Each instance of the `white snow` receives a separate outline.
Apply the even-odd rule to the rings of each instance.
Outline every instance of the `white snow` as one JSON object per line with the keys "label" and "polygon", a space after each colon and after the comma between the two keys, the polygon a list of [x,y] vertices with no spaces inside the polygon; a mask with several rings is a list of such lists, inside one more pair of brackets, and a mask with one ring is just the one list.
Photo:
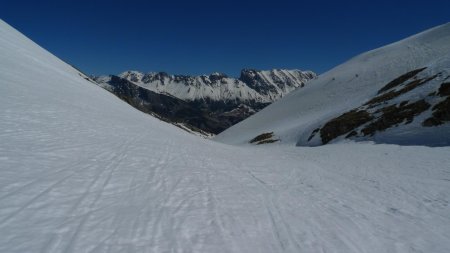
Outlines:
{"label": "white snow", "polygon": [[[217,72],[212,73],[211,76],[203,75],[201,76],[189,76],[187,80],[177,80],[175,75],[168,75],[163,78],[154,80],[156,76],[160,74],[152,72],[146,74],[136,71],[127,71],[118,75],[128,80],[141,87],[158,93],[169,94],[180,99],[188,101],[210,99],[214,101],[235,100],[263,102],[268,103],[276,100],[308,82],[312,78],[317,75],[311,71],[291,70],[275,70],[259,71],[255,72],[260,78],[266,82],[268,88],[272,88],[272,91],[267,91],[267,94],[263,94],[250,87],[239,79],[231,78]],[[101,76],[97,81],[104,86],[103,82],[107,82],[109,77]],[[287,85],[281,85],[271,77],[272,75],[278,77],[280,82]],[[210,80],[212,76],[216,77],[223,77],[219,80]]]}
{"label": "white snow", "polygon": [[276,144],[265,147],[242,147],[225,145],[194,136],[136,110],[109,93],[82,78],[77,71],[39,47],[5,23],[0,22],[0,252],[16,253],[31,252],[444,252],[450,252],[450,148],[404,147],[392,145],[374,145],[370,143],[346,143],[313,148],[298,148]]}
{"label": "white snow", "polygon": [[[286,144],[310,145],[307,141],[312,131],[323,124],[345,112],[360,106],[376,95],[378,90],[395,78],[409,71],[424,67],[430,67],[429,71],[443,71],[450,74],[450,23],[434,28],[400,41],[378,49],[373,50],[355,57],[310,81],[305,88],[291,92],[286,96],[267,107],[258,113],[226,130],[215,138],[218,141],[231,144],[243,144],[260,134],[266,132],[272,132]],[[400,133],[394,131],[382,136],[376,136],[377,140],[395,139],[397,144],[419,139],[429,138],[433,140],[447,136],[441,134],[450,131],[447,125],[442,128],[422,129],[419,132],[415,131],[418,135],[427,132],[431,134],[422,136],[402,135],[405,129],[399,129]],[[426,140],[411,144],[427,144]],[[450,144],[450,137],[444,141]]]}

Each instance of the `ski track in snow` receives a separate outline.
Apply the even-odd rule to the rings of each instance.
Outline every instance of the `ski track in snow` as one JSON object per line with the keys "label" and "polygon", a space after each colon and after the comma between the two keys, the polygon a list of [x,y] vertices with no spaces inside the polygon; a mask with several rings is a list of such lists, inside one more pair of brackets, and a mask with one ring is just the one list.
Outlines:
{"label": "ski track in snow", "polygon": [[0,206],[0,252],[17,253],[34,252],[334,252],[450,252],[450,148],[406,147],[365,143],[343,143],[314,148],[294,147],[279,144],[241,147],[225,145],[190,135],[181,130],[135,110],[109,93],[81,78],[78,72],[41,48],[1,21],[0,26]]}
{"label": "ski track in snow", "polygon": [[[385,145],[355,144],[343,144],[311,149],[278,146],[265,148],[233,147],[203,140],[180,142],[169,137],[160,137],[154,132],[148,135],[136,134],[117,137],[104,144],[86,145],[83,149],[104,150],[99,152],[86,152],[83,158],[76,156],[73,161],[63,161],[57,166],[33,171],[16,165],[37,163],[45,159],[46,155],[12,157],[12,153],[2,150],[1,157],[10,157],[17,164],[2,169],[2,175],[16,175],[14,181],[2,176],[0,228],[3,236],[0,240],[0,252],[26,252],[32,249],[42,252],[301,252],[410,252],[414,250],[445,252],[449,250],[450,224],[449,208],[450,184],[444,177],[450,177],[450,170],[441,164],[450,164],[450,158],[444,158],[449,148],[402,147]],[[55,144],[52,151],[55,155],[62,152]],[[412,153],[416,158],[407,160]]]}

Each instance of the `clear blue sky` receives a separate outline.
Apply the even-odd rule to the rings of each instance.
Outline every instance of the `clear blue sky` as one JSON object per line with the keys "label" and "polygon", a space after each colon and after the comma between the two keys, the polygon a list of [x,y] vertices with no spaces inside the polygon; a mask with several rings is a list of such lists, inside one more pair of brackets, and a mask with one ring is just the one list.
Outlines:
{"label": "clear blue sky", "polygon": [[89,74],[114,74],[125,70],[162,71],[177,74],[206,74],[217,71],[238,77],[241,68],[269,69],[274,68],[293,68],[308,69],[321,73],[357,54],[395,41],[437,25],[450,21],[450,1],[383,1],[323,1],[319,0],[299,1],[212,1],[139,1],[135,0],[121,1],[61,1],[39,1],[3,0],[0,6],[0,17],[52,53]]}

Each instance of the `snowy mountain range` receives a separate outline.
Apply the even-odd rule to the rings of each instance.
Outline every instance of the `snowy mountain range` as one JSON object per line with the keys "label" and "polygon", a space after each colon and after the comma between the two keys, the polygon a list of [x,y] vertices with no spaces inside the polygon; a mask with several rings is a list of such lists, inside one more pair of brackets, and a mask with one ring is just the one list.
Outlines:
{"label": "snowy mountain range", "polygon": [[[145,74],[137,71],[127,71],[117,75],[144,88],[158,93],[170,95],[186,101],[206,100],[219,101],[249,101],[265,103],[270,103],[280,98],[299,87],[304,86],[306,82],[316,77],[315,73],[311,71],[289,70],[276,69],[268,71],[261,71],[249,69],[243,69],[239,78],[233,78],[221,73],[213,73],[209,75],[192,76],[180,75],[170,75],[164,72],[152,73]],[[95,79],[102,83],[108,83],[108,77],[103,76]]]}
{"label": "snowy mountain range", "polygon": [[357,56],[312,80],[304,89],[290,93],[289,95],[267,107],[259,113],[221,133],[216,140],[234,144],[247,143],[263,133],[267,138],[266,142],[275,142],[291,143],[301,146],[313,146],[342,141],[348,139],[358,141],[374,141],[378,143],[388,143],[408,145],[450,146],[450,96],[449,92],[450,74],[450,24],[445,24],[397,42]]}
{"label": "snowy mountain range", "polygon": [[[450,145],[444,145],[448,139],[448,63],[450,48],[450,24],[440,26],[399,42],[356,57],[296,90],[211,140],[200,138],[139,111],[93,83],[92,79],[50,53],[4,22],[0,19],[0,252],[16,253],[31,252],[156,252],[274,253],[321,252],[369,253],[390,252],[450,253]],[[389,137],[396,143],[435,145],[440,147],[411,146],[358,142],[369,129],[375,143]],[[150,96],[157,93],[143,88],[138,93]],[[254,143],[276,142],[270,145],[248,145],[250,139]],[[325,143],[331,144],[312,148],[305,146]],[[218,141],[244,144],[227,145]],[[117,83],[130,81],[120,77]]]}
{"label": "snowy mountain range", "polygon": [[107,76],[92,77],[98,84],[140,110],[151,114],[169,122],[179,125],[196,132],[216,134],[248,117],[278,99],[298,88],[303,88],[309,80],[316,78],[316,74],[310,71],[290,70],[284,70],[276,69],[268,71],[262,71],[243,69],[239,78],[232,78],[220,73],[214,73],[210,75],[193,76],[171,75],[163,72],[146,74],[135,71],[124,72],[117,76],[113,75]]}

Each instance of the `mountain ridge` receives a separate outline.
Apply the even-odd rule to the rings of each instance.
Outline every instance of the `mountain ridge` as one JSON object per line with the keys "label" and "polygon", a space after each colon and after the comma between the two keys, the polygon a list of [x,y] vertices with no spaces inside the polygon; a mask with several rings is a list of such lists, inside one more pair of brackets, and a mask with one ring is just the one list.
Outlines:
{"label": "mountain ridge", "polygon": [[[296,89],[304,88],[307,82],[317,77],[315,73],[310,71],[276,69],[264,71],[260,71],[252,69],[243,69],[239,78],[231,78],[224,74],[216,72],[209,75],[190,76],[184,75],[170,75],[165,72],[154,72],[144,73],[137,71],[125,71],[118,75],[92,77],[98,85],[109,91],[136,108],[166,121],[178,125],[182,124],[188,128],[213,134],[217,134],[229,127],[252,115],[266,106]],[[168,106],[174,104],[178,106]]]}
{"label": "mountain ridge", "polygon": [[[150,72],[146,73],[132,70],[122,72],[116,76],[126,79],[142,87],[156,92],[169,94],[184,100],[210,99],[215,100],[252,100],[260,102],[272,102],[299,87],[304,86],[306,82],[317,77],[315,73],[309,70],[305,71],[296,69],[290,70],[284,69],[258,70],[248,68],[242,69],[239,77],[235,78],[219,72],[215,72],[208,75],[175,75],[164,72]],[[94,77],[103,82],[107,82],[107,76]]]}

